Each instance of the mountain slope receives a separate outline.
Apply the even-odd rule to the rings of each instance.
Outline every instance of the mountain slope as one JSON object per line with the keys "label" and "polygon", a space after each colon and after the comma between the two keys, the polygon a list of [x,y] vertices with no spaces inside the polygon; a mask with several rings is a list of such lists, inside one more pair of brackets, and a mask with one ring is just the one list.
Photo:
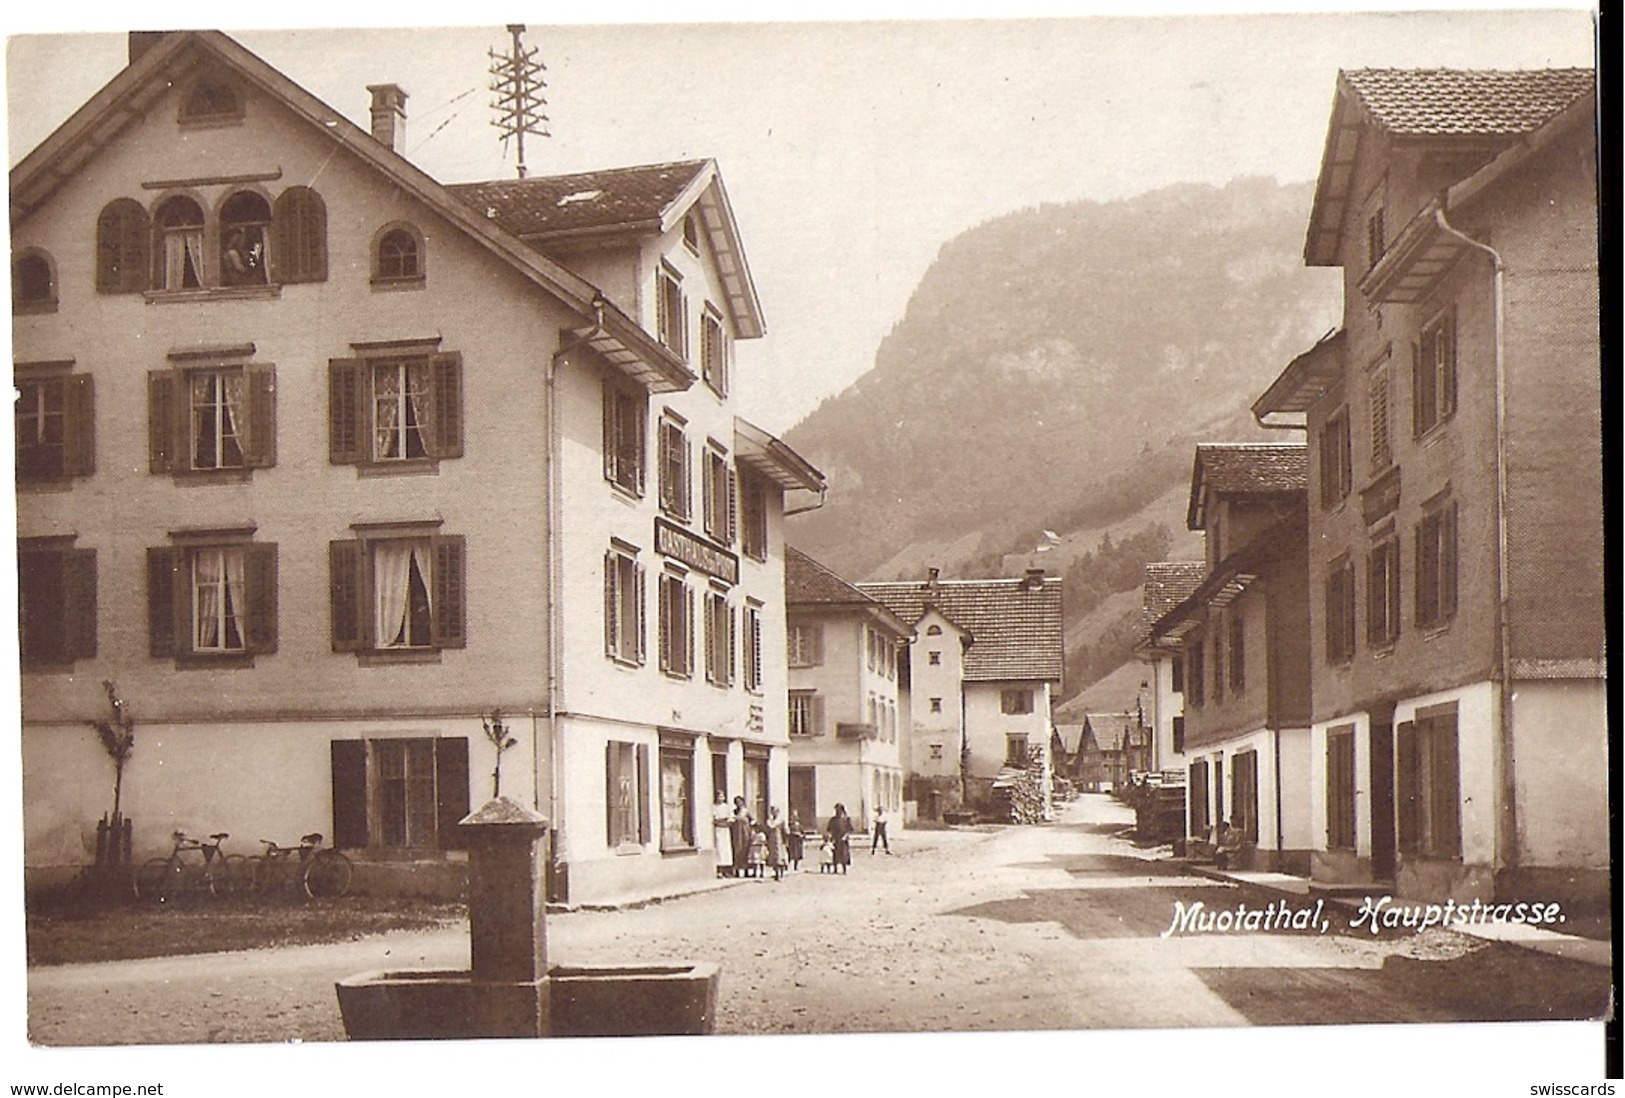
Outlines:
{"label": "mountain slope", "polygon": [[[947,574],[995,574],[1033,565],[1063,574],[1107,534],[1118,540],[1162,526],[1161,550],[1194,556],[1180,504],[1196,441],[1265,437],[1247,407],[1288,361],[1336,322],[1339,300],[1335,274],[1302,266],[1302,233],[1312,196],[1311,186],[1247,178],[1222,187],[1179,185],[1118,202],[1046,205],[1005,215],[947,241],[877,354],[874,368],[788,433],[788,441],[830,476],[829,504],[792,522],[793,542],[849,579],[903,578],[937,565]],[[1079,644],[1076,622],[1104,596],[1098,590],[1076,608],[1069,583],[1067,615]],[[1067,682],[1067,694],[1088,684]]]}

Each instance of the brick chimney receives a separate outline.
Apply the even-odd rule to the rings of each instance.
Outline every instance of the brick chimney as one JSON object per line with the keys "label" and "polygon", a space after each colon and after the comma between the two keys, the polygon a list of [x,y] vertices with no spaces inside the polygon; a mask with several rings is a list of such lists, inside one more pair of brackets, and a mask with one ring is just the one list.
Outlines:
{"label": "brick chimney", "polygon": [[405,102],[408,94],[398,85],[394,84],[367,85],[367,89],[371,94],[371,133],[375,140],[395,152],[402,152],[405,140]]}
{"label": "brick chimney", "polygon": [[128,33],[127,44],[127,52],[128,64],[134,64],[161,41],[170,31],[133,31]]}
{"label": "brick chimney", "polygon": [[1022,584],[1024,590],[1035,590],[1041,588],[1047,573],[1044,568],[1029,568],[1025,572]]}

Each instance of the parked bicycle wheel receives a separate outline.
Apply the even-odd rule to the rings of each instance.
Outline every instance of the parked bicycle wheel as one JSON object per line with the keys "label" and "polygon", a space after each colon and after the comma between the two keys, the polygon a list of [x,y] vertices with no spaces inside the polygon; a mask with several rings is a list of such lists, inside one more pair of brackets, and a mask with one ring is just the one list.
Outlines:
{"label": "parked bicycle wheel", "polygon": [[137,900],[153,902],[166,902],[178,889],[183,866],[177,858],[160,858],[149,859],[139,867],[134,878],[134,889]]}
{"label": "parked bicycle wheel", "polygon": [[255,893],[262,896],[271,895],[287,889],[293,880],[291,867],[285,857],[262,856],[252,859],[252,886]]}
{"label": "parked bicycle wheel", "polygon": [[349,889],[352,875],[352,866],[348,858],[337,850],[325,849],[314,853],[306,863],[303,874],[304,891],[312,898],[334,898],[344,896]]}
{"label": "parked bicycle wheel", "polygon": [[245,856],[238,854],[221,854],[214,858],[209,868],[208,884],[212,893],[217,896],[222,896],[247,891],[252,882],[252,871]]}

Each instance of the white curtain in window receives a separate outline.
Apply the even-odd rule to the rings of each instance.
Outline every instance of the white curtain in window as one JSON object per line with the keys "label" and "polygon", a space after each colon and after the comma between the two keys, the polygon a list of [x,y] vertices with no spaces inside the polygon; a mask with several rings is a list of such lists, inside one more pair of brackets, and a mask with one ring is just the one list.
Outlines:
{"label": "white curtain in window", "polygon": [[377,614],[377,644],[381,647],[409,645],[413,640],[409,629],[411,572],[415,565],[427,594],[431,572],[428,539],[382,541],[375,545],[373,557]]}
{"label": "white curtain in window", "polygon": [[380,458],[402,457],[399,446],[401,372],[395,365],[374,369],[375,399],[375,455]]}
{"label": "white curtain in window", "polygon": [[245,603],[244,552],[232,550],[222,552],[226,586],[226,605],[224,609],[225,646],[234,649],[243,647],[241,616]]}
{"label": "white curtain in window", "polygon": [[411,449],[408,438],[408,448],[403,456],[420,456],[427,453],[424,436],[424,432],[428,419],[428,364],[424,362],[414,362],[409,365],[406,372],[407,396],[410,403],[412,425],[408,434],[416,434],[417,447]]}
{"label": "white curtain in window", "polygon": [[242,460],[241,442],[242,438],[241,425],[243,421],[245,380],[242,373],[234,371],[221,376],[220,381],[223,388],[224,419],[221,452],[222,464],[240,464]]}
{"label": "white curtain in window", "polygon": [[221,555],[218,550],[205,550],[197,553],[194,559],[196,602],[194,649],[199,650],[213,650],[220,647],[219,612],[220,583],[222,578]]}
{"label": "white curtain in window", "polygon": [[172,290],[180,289],[188,285],[187,270],[190,265],[191,276],[190,283],[194,287],[201,284],[203,236],[201,227],[171,229],[164,234],[165,258],[164,288]]}

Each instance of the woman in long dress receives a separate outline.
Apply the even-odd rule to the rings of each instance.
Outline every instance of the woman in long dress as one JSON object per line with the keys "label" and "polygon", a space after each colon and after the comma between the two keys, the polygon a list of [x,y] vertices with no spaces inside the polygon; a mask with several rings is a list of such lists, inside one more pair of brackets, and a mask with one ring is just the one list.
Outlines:
{"label": "woman in long dress", "polygon": [[832,845],[832,863],[835,870],[843,874],[848,871],[850,864],[850,837],[855,827],[843,803],[837,803],[834,808],[834,813],[826,829],[826,837]]}
{"label": "woman in long dress", "polygon": [[732,814],[725,790],[717,790],[712,812],[713,820],[714,850],[718,876],[733,877],[733,853],[730,827]]}
{"label": "woman in long dress", "polygon": [[749,861],[754,829],[754,824],[749,814],[744,796],[736,796],[730,822],[730,834],[731,838],[734,876],[743,877],[749,875]]}
{"label": "woman in long dress", "polygon": [[777,807],[773,807],[768,810],[767,819],[761,827],[765,849],[765,864],[772,869],[775,882],[782,881],[785,871],[785,856],[786,834],[785,827]]}

